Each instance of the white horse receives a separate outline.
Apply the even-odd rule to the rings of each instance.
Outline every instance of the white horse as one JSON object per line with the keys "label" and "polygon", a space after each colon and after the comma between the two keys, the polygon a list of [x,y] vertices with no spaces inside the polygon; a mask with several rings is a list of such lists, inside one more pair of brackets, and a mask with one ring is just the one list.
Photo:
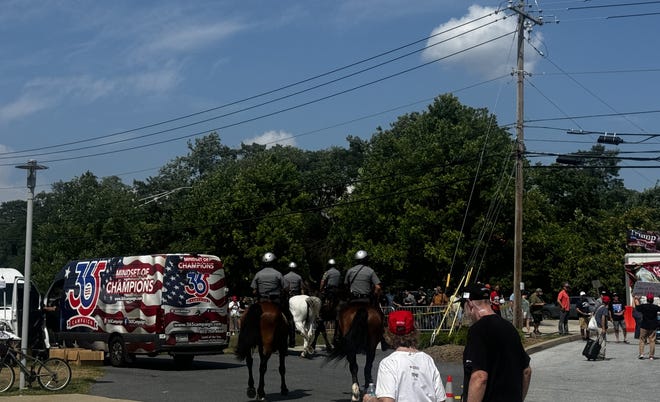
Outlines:
{"label": "white horse", "polygon": [[311,346],[316,328],[316,323],[318,319],[321,307],[321,301],[319,297],[304,295],[297,295],[289,298],[289,308],[294,320],[296,330],[301,333],[303,340],[303,350],[300,357],[305,357],[308,355],[313,355],[315,351]]}

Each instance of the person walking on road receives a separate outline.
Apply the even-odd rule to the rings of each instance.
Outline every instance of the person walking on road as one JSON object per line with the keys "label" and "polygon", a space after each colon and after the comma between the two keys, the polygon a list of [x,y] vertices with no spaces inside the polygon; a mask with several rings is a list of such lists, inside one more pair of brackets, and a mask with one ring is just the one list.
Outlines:
{"label": "person walking on road", "polygon": [[495,314],[490,306],[490,295],[488,290],[477,283],[466,288],[461,299],[464,311],[472,320],[472,325],[468,328],[467,340],[463,355],[464,371],[463,400],[470,402],[475,401],[495,401],[522,402],[526,397],[532,374],[529,355],[525,352],[517,329],[508,321]]}
{"label": "person walking on road", "polygon": [[618,343],[620,342],[619,337],[619,330],[623,333],[623,343],[629,343],[627,340],[627,334],[624,316],[625,309],[625,305],[620,299],[617,293],[613,293],[611,302],[610,307],[610,312],[612,320],[616,341]]}
{"label": "person walking on road", "polygon": [[418,332],[414,325],[414,318],[412,312],[405,310],[400,310],[389,313],[387,330],[385,332],[385,338],[388,344],[395,350],[380,362],[377,376],[375,396],[365,394],[362,402],[444,402],[447,398],[440,374],[434,361],[431,356],[417,349],[418,341]]}
{"label": "person walking on road", "polygon": [[580,300],[576,306],[576,310],[579,320],[579,324],[581,336],[584,341],[589,340],[588,323],[591,316],[590,305],[584,291],[580,291]]}
{"label": "person walking on road", "polygon": [[641,305],[639,296],[635,296],[634,299],[635,309],[642,314],[639,342],[639,359],[644,359],[644,346],[647,341],[649,344],[649,360],[654,360],[655,349],[656,333],[658,326],[658,321],[657,317],[660,312],[660,306],[653,304],[654,298],[654,294],[649,292],[646,296],[646,303]]}
{"label": "person walking on road", "polygon": [[526,329],[527,336],[531,336],[530,329],[530,321],[531,317],[530,306],[529,299],[528,301],[529,292],[525,290],[525,291],[521,292],[521,306],[522,312],[523,324]]}
{"label": "person walking on road", "polygon": [[598,355],[598,359],[604,360],[606,355],[607,335],[608,323],[611,319],[610,309],[609,305],[611,301],[609,296],[605,295],[602,298],[602,304],[596,310],[594,314],[596,321],[598,325],[597,336],[597,340],[602,339],[602,345],[600,351]]}
{"label": "person walking on road", "polygon": [[570,310],[570,297],[568,293],[570,286],[567,282],[563,282],[562,288],[557,297],[557,302],[560,308],[560,312],[558,326],[558,331],[559,335],[568,335],[568,318]]}
{"label": "person walking on road", "polygon": [[543,318],[542,313],[542,309],[546,302],[543,299],[543,292],[541,288],[537,288],[533,294],[531,295],[529,300],[530,306],[530,310],[532,315],[534,331],[533,334],[536,335],[540,335],[539,326]]}

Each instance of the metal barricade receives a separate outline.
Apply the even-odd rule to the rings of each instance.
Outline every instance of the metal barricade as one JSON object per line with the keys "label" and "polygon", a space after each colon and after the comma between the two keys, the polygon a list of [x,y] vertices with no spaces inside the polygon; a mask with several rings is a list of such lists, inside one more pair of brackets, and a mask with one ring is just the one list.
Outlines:
{"label": "metal barricade", "polygon": [[404,310],[411,311],[414,317],[415,322],[415,326],[420,332],[433,331],[442,323],[442,330],[449,330],[450,327],[454,319],[455,310],[450,309],[443,323],[443,317],[446,311],[447,307],[446,305],[440,305],[436,306],[403,306],[395,308],[391,307],[384,307],[382,309],[387,321],[387,317],[391,311]]}

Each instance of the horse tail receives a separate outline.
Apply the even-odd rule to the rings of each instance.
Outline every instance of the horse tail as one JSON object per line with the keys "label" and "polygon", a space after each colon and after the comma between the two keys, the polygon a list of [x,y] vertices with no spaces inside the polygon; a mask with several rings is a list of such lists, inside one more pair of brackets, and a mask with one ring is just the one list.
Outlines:
{"label": "horse tail", "polygon": [[348,332],[344,336],[340,337],[332,352],[327,357],[328,361],[335,360],[339,360],[344,358],[349,354],[353,354],[364,353],[368,347],[369,330],[368,323],[368,311],[366,307],[361,307],[357,309]]}
{"label": "horse tail", "polygon": [[321,306],[322,303],[319,297],[311,296],[306,299],[307,307],[307,317],[306,322],[311,323],[316,322],[320,314]]}
{"label": "horse tail", "polygon": [[242,322],[241,329],[239,333],[238,342],[237,346],[235,350],[235,355],[239,360],[243,360],[252,353],[252,348],[261,342],[261,333],[260,324],[262,313],[262,307],[258,302],[249,307],[242,318]]}

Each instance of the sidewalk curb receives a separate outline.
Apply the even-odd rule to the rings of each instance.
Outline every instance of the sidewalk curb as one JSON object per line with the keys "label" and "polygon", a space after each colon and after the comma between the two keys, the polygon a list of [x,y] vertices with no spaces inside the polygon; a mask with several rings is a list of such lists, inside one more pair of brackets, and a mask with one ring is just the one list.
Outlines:
{"label": "sidewalk curb", "polygon": [[540,351],[548,349],[557,345],[565,343],[575,341],[583,339],[580,334],[572,334],[574,335],[563,336],[559,336],[555,338],[532,345],[531,345],[525,349],[528,354],[532,354]]}

